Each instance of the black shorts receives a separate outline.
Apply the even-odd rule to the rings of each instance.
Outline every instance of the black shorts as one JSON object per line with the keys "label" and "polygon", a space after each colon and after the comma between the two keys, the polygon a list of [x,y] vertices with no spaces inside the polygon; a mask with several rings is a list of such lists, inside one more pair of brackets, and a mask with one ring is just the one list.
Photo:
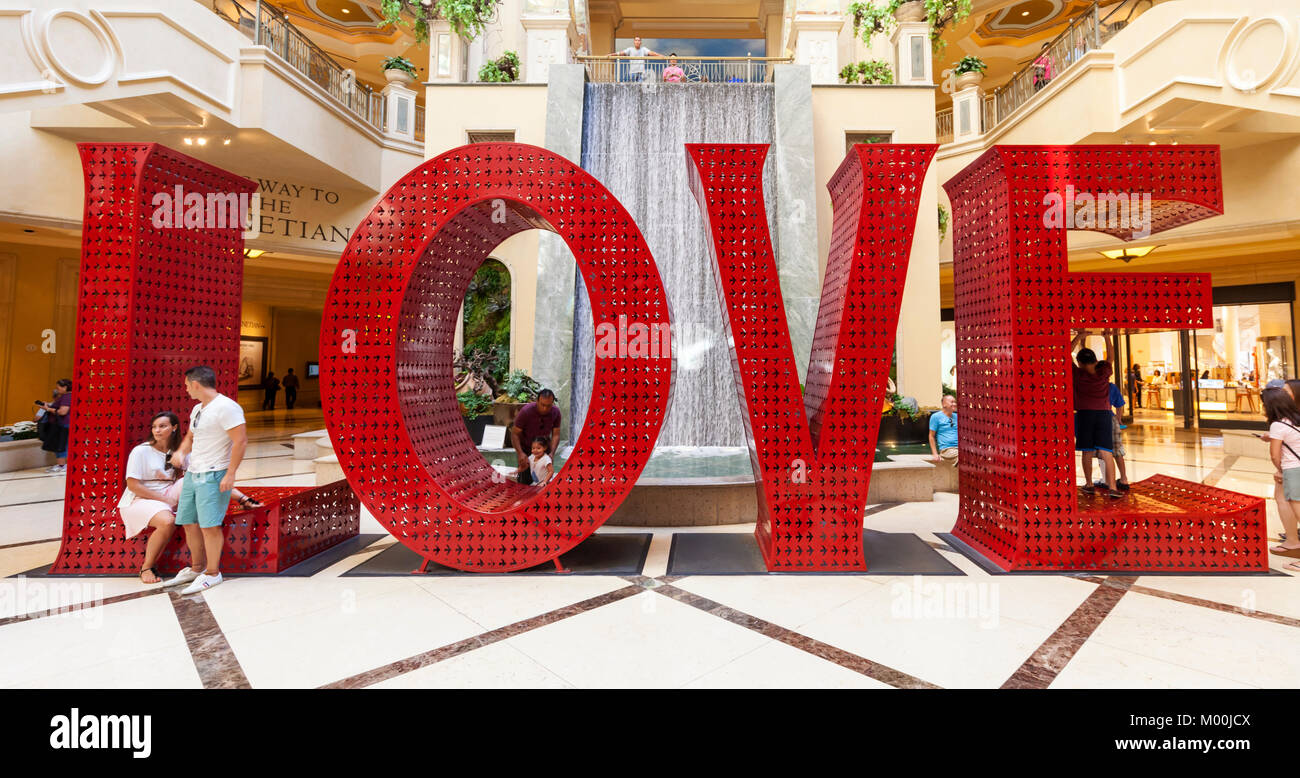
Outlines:
{"label": "black shorts", "polygon": [[1075,421],[1076,450],[1085,452],[1096,451],[1105,451],[1113,454],[1114,447],[1112,422],[1113,416],[1112,412],[1108,410],[1075,410]]}

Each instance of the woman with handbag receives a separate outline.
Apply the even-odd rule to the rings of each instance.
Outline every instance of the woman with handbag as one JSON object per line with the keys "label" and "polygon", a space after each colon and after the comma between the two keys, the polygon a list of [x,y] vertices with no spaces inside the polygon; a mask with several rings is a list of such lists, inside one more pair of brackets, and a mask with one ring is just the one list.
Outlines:
{"label": "woman with handbag", "polygon": [[43,418],[47,420],[45,431],[41,437],[43,450],[56,454],[56,463],[45,471],[52,475],[65,474],[68,454],[68,444],[70,432],[70,418],[72,381],[65,378],[57,381],[54,390],[54,399],[50,404],[38,401],[34,404],[46,412]]}
{"label": "woman with handbag", "polygon": [[179,471],[171,466],[170,457],[182,441],[179,418],[172,412],[159,412],[150,421],[151,435],[130,452],[126,469],[126,489],[119,507],[127,538],[135,537],[147,527],[152,527],[140,573],[141,582],[148,584],[159,583],[163,580],[154,567],[175,530],[175,509],[179,499],[182,482]]}
{"label": "woman with handbag", "polygon": [[[141,581],[147,585],[163,581],[154,567],[175,531],[175,511],[181,491],[183,471],[171,465],[171,455],[179,448],[182,438],[178,416],[171,412],[158,412],[150,421],[150,438],[131,449],[126,469],[126,490],[119,504],[119,511],[123,521],[127,538],[135,537],[148,526],[154,529],[147,543],[145,559],[140,572]],[[233,489],[232,496],[246,511],[261,508],[264,504]]]}
{"label": "woman with handbag", "polygon": [[[1274,476],[1278,509],[1288,539],[1270,549],[1272,554],[1300,559],[1300,539],[1297,535],[1297,521],[1300,517],[1300,407],[1285,388],[1273,388],[1262,391],[1262,399],[1266,417],[1270,425],[1268,434],[1271,458],[1277,470]],[[1300,572],[1300,561],[1293,561],[1282,569],[1293,572]]]}

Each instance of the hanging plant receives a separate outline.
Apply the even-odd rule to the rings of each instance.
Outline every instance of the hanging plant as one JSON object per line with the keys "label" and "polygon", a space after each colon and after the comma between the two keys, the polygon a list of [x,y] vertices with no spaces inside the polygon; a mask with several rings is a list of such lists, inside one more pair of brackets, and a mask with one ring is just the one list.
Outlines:
{"label": "hanging plant", "polygon": [[[896,24],[894,13],[909,0],[856,0],[848,6],[848,12],[852,16],[854,35],[869,45],[875,34],[889,32]],[[923,0],[926,20],[930,29],[930,37],[934,51],[941,52],[946,45],[941,36],[944,30],[950,25],[957,25],[971,14],[971,0]]]}
{"label": "hanging plant", "polygon": [[945,239],[949,224],[949,213],[947,209],[943,204],[938,204],[938,221],[939,235],[941,243]]}
{"label": "hanging plant", "polygon": [[439,19],[446,20],[456,34],[467,40],[472,40],[480,34],[485,26],[494,20],[496,9],[503,0],[381,0],[380,9],[384,21],[379,24],[381,28],[394,25],[411,28],[418,43],[426,43],[429,39],[429,23]]}

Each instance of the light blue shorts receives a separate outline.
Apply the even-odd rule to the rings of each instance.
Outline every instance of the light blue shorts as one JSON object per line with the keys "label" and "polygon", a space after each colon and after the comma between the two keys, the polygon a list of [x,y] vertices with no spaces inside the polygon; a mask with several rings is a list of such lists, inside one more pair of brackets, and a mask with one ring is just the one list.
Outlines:
{"label": "light blue shorts", "polygon": [[1283,479],[1283,495],[1286,500],[1291,501],[1300,501],[1300,468],[1290,468],[1282,471]]}
{"label": "light blue shorts", "polygon": [[223,470],[198,473],[186,472],[176,512],[176,525],[196,524],[202,528],[221,527],[228,508],[231,491],[219,491],[219,485],[227,471]]}

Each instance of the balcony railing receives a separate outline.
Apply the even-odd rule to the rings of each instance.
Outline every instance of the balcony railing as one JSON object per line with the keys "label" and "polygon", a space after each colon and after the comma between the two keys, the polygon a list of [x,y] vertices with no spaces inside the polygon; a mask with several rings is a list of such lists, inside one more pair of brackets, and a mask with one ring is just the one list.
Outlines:
{"label": "balcony railing", "polygon": [[[1095,2],[1072,21],[1061,34],[1043,46],[1035,58],[985,98],[983,114],[983,131],[988,132],[1006,119],[1086,54],[1105,45],[1113,36],[1152,7],[1168,0],[1124,0],[1108,8],[1102,8],[1100,2]],[[951,108],[936,115],[936,130],[940,143],[952,142]]]}
{"label": "balcony railing", "polygon": [[773,75],[773,65],[790,63],[794,58],[744,57],[683,57],[673,58],[680,73],[667,70],[673,65],[667,57],[627,57],[611,55],[607,56],[579,56],[576,60],[585,65],[589,81],[598,83],[621,82],[663,82],[688,84],[703,83],[758,83],[771,82]]}
{"label": "balcony railing", "polygon": [[416,105],[415,110],[414,137],[416,141],[424,142],[425,136],[425,106]]}
{"label": "balcony railing", "polygon": [[344,69],[289,22],[283,13],[261,0],[212,0],[211,7],[218,14],[234,25],[256,44],[265,46],[281,58],[292,68],[320,87],[357,117],[381,131],[384,123],[384,97],[368,86],[357,81],[353,72]]}

